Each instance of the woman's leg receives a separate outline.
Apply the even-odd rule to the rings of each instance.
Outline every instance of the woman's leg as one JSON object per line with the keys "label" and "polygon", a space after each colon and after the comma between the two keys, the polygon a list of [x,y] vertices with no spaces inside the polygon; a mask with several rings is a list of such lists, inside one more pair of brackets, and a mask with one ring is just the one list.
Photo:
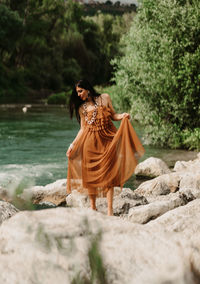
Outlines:
{"label": "woman's leg", "polygon": [[107,192],[107,200],[108,210],[107,212],[108,216],[113,216],[113,198],[114,190],[113,188],[109,188]]}
{"label": "woman's leg", "polygon": [[90,203],[91,209],[96,210],[97,210],[96,205],[96,195],[92,194],[93,195],[89,195],[90,201]]}

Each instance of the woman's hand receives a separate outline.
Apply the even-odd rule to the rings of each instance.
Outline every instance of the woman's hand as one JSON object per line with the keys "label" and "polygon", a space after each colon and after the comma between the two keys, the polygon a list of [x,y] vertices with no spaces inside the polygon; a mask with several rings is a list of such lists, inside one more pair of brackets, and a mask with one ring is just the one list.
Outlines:
{"label": "woman's hand", "polygon": [[121,119],[126,118],[131,119],[131,118],[130,114],[126,113],[118,114],[114,113],[112,116],[112,119],[116,121],[123,120]]}
{"label": "woman's hand", "polygon": [[131,119],[131,117],[129,113],[122,113],[122,119],[125,118]]}

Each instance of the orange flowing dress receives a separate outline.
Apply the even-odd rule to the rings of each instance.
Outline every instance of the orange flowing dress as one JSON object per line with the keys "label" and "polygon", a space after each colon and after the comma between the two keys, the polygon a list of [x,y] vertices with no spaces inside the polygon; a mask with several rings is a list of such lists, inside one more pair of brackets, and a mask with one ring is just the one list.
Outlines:
{"label": "orange flowing dress", "polygon": [[[111,119],[112,114],[110,108],[101,104],[97,109],[96,118],[92,124],[88,124],[86,120],[84,120],[84,129],[80,138],[74,146],[68,160],[67,189],[68,195],[72,190],[76,190],[82,193],[91,194],[98,196],[105,196],[109,189],[117,186],[122,188],[125,182],[133,173],[140,157],[144,154],[144,149],[128,118],[123,118],[120,125],[119,130],[115,127]],[[92,118],[93,110],[87,112],[88,121]]]}

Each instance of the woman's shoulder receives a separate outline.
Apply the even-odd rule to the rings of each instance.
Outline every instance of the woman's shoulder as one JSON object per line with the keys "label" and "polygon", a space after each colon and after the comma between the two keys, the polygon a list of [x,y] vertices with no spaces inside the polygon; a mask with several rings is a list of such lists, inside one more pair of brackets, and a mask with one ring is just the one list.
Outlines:
{"label": "woman's shoulder", "polygon": [[102,93],[100,96],[101,100],[101,104],[105,106],[108,106],[109,104],[110,97],[109,96],[107,93]]}
{"label": "woman's shoulder", "polygon": [[103,93],[101,94],[102,98],[108,98],[106,99],[110,98],[110,97],[108,93]]}
{"label": "woman's shoulder", "polygon": [[103,93],[102,92],[101,97],[104,103],[104,105],[107,105],[109,103],[110,99],[110,97],[108,93]]}

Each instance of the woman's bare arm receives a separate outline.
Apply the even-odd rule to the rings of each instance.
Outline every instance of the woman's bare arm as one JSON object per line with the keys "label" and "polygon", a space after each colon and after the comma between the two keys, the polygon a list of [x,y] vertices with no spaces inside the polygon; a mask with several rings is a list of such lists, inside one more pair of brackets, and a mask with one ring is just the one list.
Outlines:
{"label": "woman's bare arm", "polygon": [[111,112],[111,116],[112,120],[117,121],[121,120],[125,117],[129,118],[130,120],[130,114],[127,113],[117,114],[114,109],[112,105],[112,102],[110,96],[107,94],[103,94],[104,100],[105,98],[106,105],[110,108]]}

